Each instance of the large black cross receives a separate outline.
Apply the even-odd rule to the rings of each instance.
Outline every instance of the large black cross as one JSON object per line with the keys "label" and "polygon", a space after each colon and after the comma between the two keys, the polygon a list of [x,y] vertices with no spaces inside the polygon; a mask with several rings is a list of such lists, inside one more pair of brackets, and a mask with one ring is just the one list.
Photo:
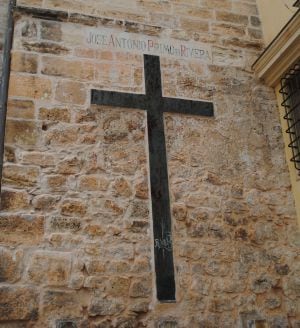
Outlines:
{"label": "large black cross", "polygon": [[191,115],[213,116],[213,104],[209,102],[185,100],[181,99],[162,97],[162,88],[159,56],[144,55],[145,94],[133,94],[108,91],[104,91],[92,90],[91,103],[96,104],[136,109],[142,109],[147,111],[149,150],[150,175],[154,239],[155,268],[156,274],[157,299],[163,302],[175,301],[176,288],[175,287],[173,253],[171,229],[171,220],[167,164],[163,114],[164,112],[177,113]]}

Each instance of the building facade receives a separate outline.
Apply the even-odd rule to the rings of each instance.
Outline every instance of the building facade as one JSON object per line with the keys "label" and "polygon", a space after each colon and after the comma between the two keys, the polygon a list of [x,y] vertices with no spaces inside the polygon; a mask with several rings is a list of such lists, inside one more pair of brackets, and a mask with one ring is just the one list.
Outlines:
{"label": "building facade", "polygon": [[[5,149],[2,179],[0,226],[0,327],[161,327],[300,327],[299,232],[275,91],[257,77],[252,66],[266,46],[257,5],[255,0],[156,0],[96,1],[18,0],[14,9],[14,27],[5,135]],[[169,200],[152,188],[155,177],[152,168],[151,132],[153,128],[144,109],[144,94],[159,84],[161,73],[163,101],[174,105],[167,108],[160,134],[164,131],[167,161]],[[156,239],[157,222],[165,219],[155,216],[154,198],[157,194],[161,204],[170,206],[171,228],[165,239]],[[160,275],[173,275],[175,297],[160,298]],[[156,265],[157,254],[172,254],[173,265]],[[180,114],[185,105],[193,109],[196,100],[203,116],[193,115],[192,109]],[[159,56],[161,68],[147,66],[144,52],[156,62]],[[206,106],[213,107],[213,111],[205,111]],[[163,164],[163,157],[155,161]],[[147,101],[158,101],[148,96]]]}

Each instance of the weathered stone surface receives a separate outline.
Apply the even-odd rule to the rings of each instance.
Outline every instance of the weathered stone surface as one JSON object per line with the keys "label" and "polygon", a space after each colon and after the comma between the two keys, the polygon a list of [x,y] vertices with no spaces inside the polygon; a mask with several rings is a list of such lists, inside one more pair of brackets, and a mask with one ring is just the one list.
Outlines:
{"label": "weathered stone surface", "polygon": [[37,183],[40,171],[39,172],[39,168],[32,166],[22,166],[11,164],[4,166],[3,171],[3,177],[6,182],[15,186],[33,186]]}
{"label": "weathered stone surface", "polygon": [[138,182],[135,186],[135,196],[138,198],[144,199],[148,199],[148,183],[146,179],[142,180],[144,181]]}
{"label": "weathered stone surface", "polygon": [[276,286],[277,281],[268,276],[261,276],[254,280],[252,284],[252,288],[253,292],[258,294],[263,293],[269,290],[273,287]]}
{"label": "weathered stone surface", "polygon": [[61,41],[62,34],[61,27],[61,23],[48,21],[42,21],[41,24],[41,38],[45,40],[55,41],[57,42]]}
{"label": "weathered stone surface", "polygon": [[271,309],[275,309],[280,307],[281,305],[281,298],[277,296],[274,295],[274,297],[268,297],[265,303],[266,308]]}
{"label": "weathered stone surface", "polygon": [[24,41],[22,44],[23,48],[29,51],[31,51],[49,54],[47,53],[54,54],[67,54],[70,50],[66,47],[55,43],[43,41],[39,42],[33,41]]}
{"label": "weathered stone surface", "polygon": [[46,178],[49,189],[53,191],[65,191],[67,190],[67,186],[66,185],[67,179],[65,176],[61,175],[51,175]]}
{"label": "weathered stone surface", "polygon": [[58,57],[43,57],[42,64],[42,74],[46,75],[59,76],[67,78],[73,78],[77,80],[92,80],[94,76],[94,64],[81,61],[71,62]]}
{"label": "weathered stone surface", "polygon": [[[17,4],[28,8],[16,11],[15,21],[12,68],[6,137],[4,175],[2,182],[2,213],[0,217],[0,280],[6,287],[18,289],[37,289],[38,316],[32,318],[22,311],[0,324],[7,328],[54,327],[58,326],[83,328],[173,327],[232,328],[241,325],[240,315],[249,314],[242,325],[283,327],[297,325],[300,319],[298,249],[300,244],[295,222],[295,213],[286,164],[274,92],[254,77],[251,66],[264,47],[255,0],[94,1],[18,0]],[[135,37],[144,36],[191,41],[195,46],[212,48],[212,58],[206,61],[184,60],[161,56],[162,90],[165,97],[214,101],[215,118],[164,113],[172,219],[172,237],[176,278],[176,303],[161,304],[155,300],[155,272],[154,268],[147,132],[147,115],[145,111],[91,104],[91,89],[144,94],[143,56],[99,45],[87,46],[86,39],[94,26],[100,31],[104,27],[113,28],[116,34],[133,31]],[[44,13],[31,13],[32,7],[43,7]],[[3,11],[0,2],[0,41]]]}
{"label": "weathered stone surface", "polygon": [[46,290],[42,296],[42,313],[50,318],[52,318],[59,315],[64,318],[71,317],[80,318],[81,316],[82,307],[87,305],[84,300],[77,291],[60,291]]}
{"label": "weathered stone surface", "polygon": [[110,183],[111,182],[107,179],[101,176],[100,177],[96,175],[84,175],[80,177],[79,182],[79,189],[82,191],[105,191],[107,190]]}
{"label": "weathered stone surface", "polygon": [[25,164],[29,164],[42,167],[54,166],[55,164],[55,157],[53,154],[49,154],[40,152],[23,152],[22,161]]}
{"label": "weathered stone surface", "polygon": [[25,119],[34,119],[34,114],[35,110],[33,101],[25,100],[12,99],[8,101],[7,117]]}
{"label": "weathered stone surface", "polygon": [[80,220],[76,218],[64,217],[52,217],[49,224],[51,229],[55,231],[74,231],[72,232],[78,231],[81,227],[81,222]]}
{"label": "weathered stone surface", "polygon": [[10,144],[14,144],[20,146],[31,147],[37,144],[39,135],[41,130],[39,125],[34,122],[30,121],[23,121],[8,119],[7,121],[5,139],[6,143]]}
{"label": "weathered stone surface", "polygon": [[185,205],[186,204],[173,204],[173,215],[176,220],[182,221],[186,219],[187,217],[187,209]]}
{"label": "weathered stone surface", "polygon": [[38,304],[39,296],[36,289],[28,287],[17,286],[19,287],[0,287],[0,321],[29,320],[36,320],[38,316]]}
{"label": "weathered stone surface", "polygon": [[69,103],[73,104],[82,105],[86,102],[87,96],[87,94],[85,84],[78,82],[69,81],[65,81],[59,83],[56,89],[56,98],[57,100],[62,102],[63,103]]}
{"label": "weathered stone surface", "polygon": [[69,199],[68,200],[64,200],[63,204],[62,202],[61,213],[64,215],[70,216],[74,215],[83,216],[86,212],[86,207],[84,203],[81,200]]}
{"label": "weathered stone surface", "polygon": [[[37,35],[37,28],[36,23],[28,20],[26,20],[21,23],[22,24],[21,29],[21,35],[24,37],[31,38],[35,38]],[[38,4],[38,0],[36,0],[34,4]]]}
{"label": "weathered stone surface", "polygon": [[226,12],[221,11],[217,11],[216,14],[216,16],[217,20],[229,22],[237,24],[246,25],[248,25],[248,16],[246,15],[241,15],[233,13]]}
{"label": "weathered stone surface", "polygon": [[62,161],[59,164],[58,162],[57,172],[61,174],[75,174],[79,172],[81,168],[82,164],[82,162],[79,158],[75,157],[70,157],[72,158],[66,158]]}
{"label": "weathered stone surface", "polygon": [[30,283],[46,285],[47,286],[66,286],[69,281],[71,266],[71,262],[70,255],[65,253],[59,253],[39,252],[32,255],[30,262],[28,266],[27,275],[27,279]]}
{"label": "weathered stone surface", "polygon": [[140,298],[139,300],[132,304],[131,303],[130,310],[131,311],[137,313],[145,313],[149,311],[149,301],[142,301]]}
{"label": "weathered stone surface", "polygon": [[6,146],[5,145],[4,152],[4,161],[6,162],[10,162],[14,163],[16,160],[15,149],[14,147]]}
{"label": "weathered stone surface", "polygon": [[44,100],[50,99],[52,92],[52,87],[51,80],[45,78],[34,76],[15,74],[11,74],[10,83],[9,96],[18,97],[25,97]]}
{"label": "weathered stone surface", "polygon": [[[65,147],[67,145],[74,142],[78,139],[78,129],[77,127],[63,126],[64,127],[60,126],[59,127],[55,129],[51,129],[46,135],[46,144],[48,144],[52,146],[52,147],[59,146]],[[45,130],[48,130],[47,126]]]}
{"label": "weathered stone surface", "polygon": [[114,183],[114,187],[116,195],[121,196],[129,197],[132,195],[132,191],[130,186],[127,180],[123,178],[121,178],[115,181],[117,182]]}
{"label": "weathered stone surface", "polygon": [[21,251],[15,253],[8,250],[4,248],[0,248],[0,282],[9,283],[14,283],[20,279],[21,275],[21,265],[22,255],[23,255]]}
{"label": "weathered stone surface", "polygon": [[110,261],[109,266],[109,268],[108,268],[110,272],[117,273],[125,274],[130,270],[130,266],[128,262],[126,261]]}
{"label": "weathered stone surface", "polygon": [[9,245],[14,245],[18,244],[27,245],[36,245],[40,243],[43,237],[44,231],[44,216],[18,215],[11,215],[0,215],[0,244]]}
{"label": "weathered stone surface", "polygon": [[111,295],[115,296],[116,297],[120,297],[127,296],[130,285],[130,279],[125,277],[112,277],[110,280],[107,291]]}
{"label": "weathered stone surface", "polygon": [[140,297],[143,298],[149,296],[151,293],[151,288],[152,290],[151,284],[151,280],[150,280],[147,278],[143,280],[134,281],[131,286],[130,289],[130,296],[134,298]]}
{"label": "weathered stone surface", "polygon": [[38,58],[37,55],[33,54],[24,53],[18,52],[13,52],[11,62],[11,69],[12,71],[21,72],[32,73],[37,73],[38,61],[37,62]]}
{"label": "weathered stone surface", "polygon": [[232,311],[234,307],[234,305],[231,299],[230,298],[220,297],[212,299],[209,306],[211,312],[221,312]]}
{"label": "weathered stone surface", "polygon": [[70,111],[66,108],[43,108],[43,107],[39,109],[39,119],[42,120],[54,121],[61,122],[70,122]]}
{"label": "weathered stone surface", "polygon": [[47,195],[42,195],[35,197],[32,202],[35,209],[40,210],[49,210],[54,209],[56,205],[60,199],[61,198],[57,196]]}
{"label": "weathered stone surface", "polygon": [[1,210],[6,211],[13,211],[25,209],[28,209],[30,205],[30,198],[27,192],[11,190],[2,190],[1,197]]}
{"label": "weathered stone surface", "polygon": [[88,312],[90,316],[98,316],[111,315],[115,315],[123,311],[125,307],[123,303],[120,299],[109,299],[97,298],[93,298],[90,305],[89,306]]}

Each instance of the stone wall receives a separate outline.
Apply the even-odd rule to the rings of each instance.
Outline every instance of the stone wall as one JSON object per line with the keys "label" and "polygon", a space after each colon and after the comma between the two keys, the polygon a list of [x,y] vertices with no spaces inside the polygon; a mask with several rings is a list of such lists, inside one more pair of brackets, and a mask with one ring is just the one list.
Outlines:
{"label": "stone wall", "polygon": [[[300,327],[299,237],[274,93],[254,78],[250,66],[263,48],[262,35],[255,1],[216,0],[136,1],[87,1],[18,0],[20,6],[41,6],[61,12],[43,19],[19,9],[16,16],[10,86],[0,224],[0,327],[254,327]],[[145,112],[90,105],[90,88],[144,93],[143,59],[141,55],[88,48],[84,42],[84,33],[91,26],[106,27],[147,35],[206,43],[212,47],[214,61],[210,64],[161,58],[164,96],[214,101],[215,118],[207,118],[165,114],[173,228],[173,241],[177,290],[176,303],[159,304],[155,296],[152,225],[148,178],[148,153]],[[48,20],[55,15],[58,21]]]}

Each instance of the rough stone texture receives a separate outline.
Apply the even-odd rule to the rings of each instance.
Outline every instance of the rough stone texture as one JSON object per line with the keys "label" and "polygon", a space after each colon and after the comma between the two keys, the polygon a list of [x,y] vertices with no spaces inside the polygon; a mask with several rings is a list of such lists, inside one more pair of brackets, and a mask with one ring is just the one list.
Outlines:
{"label": "rough stone texture", "polygon": [[[264,48],[255,0],[94,1],[18,0],[18,5],[68,11],[69,22],[58,22],[33,18],[20,13],[16,19],[8,116],[0,223],[0,326],[17,327],[238,327],[245,326],[298,327],[300,319],[299,239],[274,92],[255,79],[250,66]],[[213,60],[211,64],[161,58],[164,96],[214,101],[215,118],[207,118],[165,114],[165,121],[172,217],[177,303],[160,304],[155,300],[152,231],[148,178],[146,116],[142,111],[90,105],[90,88],[144,93],[142,55],[87,48],[83,40],[87,28],[96,24],[124,31],[205,43],[212,46]]]}
{"label": "rough stone texture", "polygon": [[1,321],[7,321],[22,320],[20,321],[29,320],[36,320],[38,315],[38,298],[39,298],[37,290],[33,288],[23,286],[13,287],[4,287],[0,286],[0,315]]}

